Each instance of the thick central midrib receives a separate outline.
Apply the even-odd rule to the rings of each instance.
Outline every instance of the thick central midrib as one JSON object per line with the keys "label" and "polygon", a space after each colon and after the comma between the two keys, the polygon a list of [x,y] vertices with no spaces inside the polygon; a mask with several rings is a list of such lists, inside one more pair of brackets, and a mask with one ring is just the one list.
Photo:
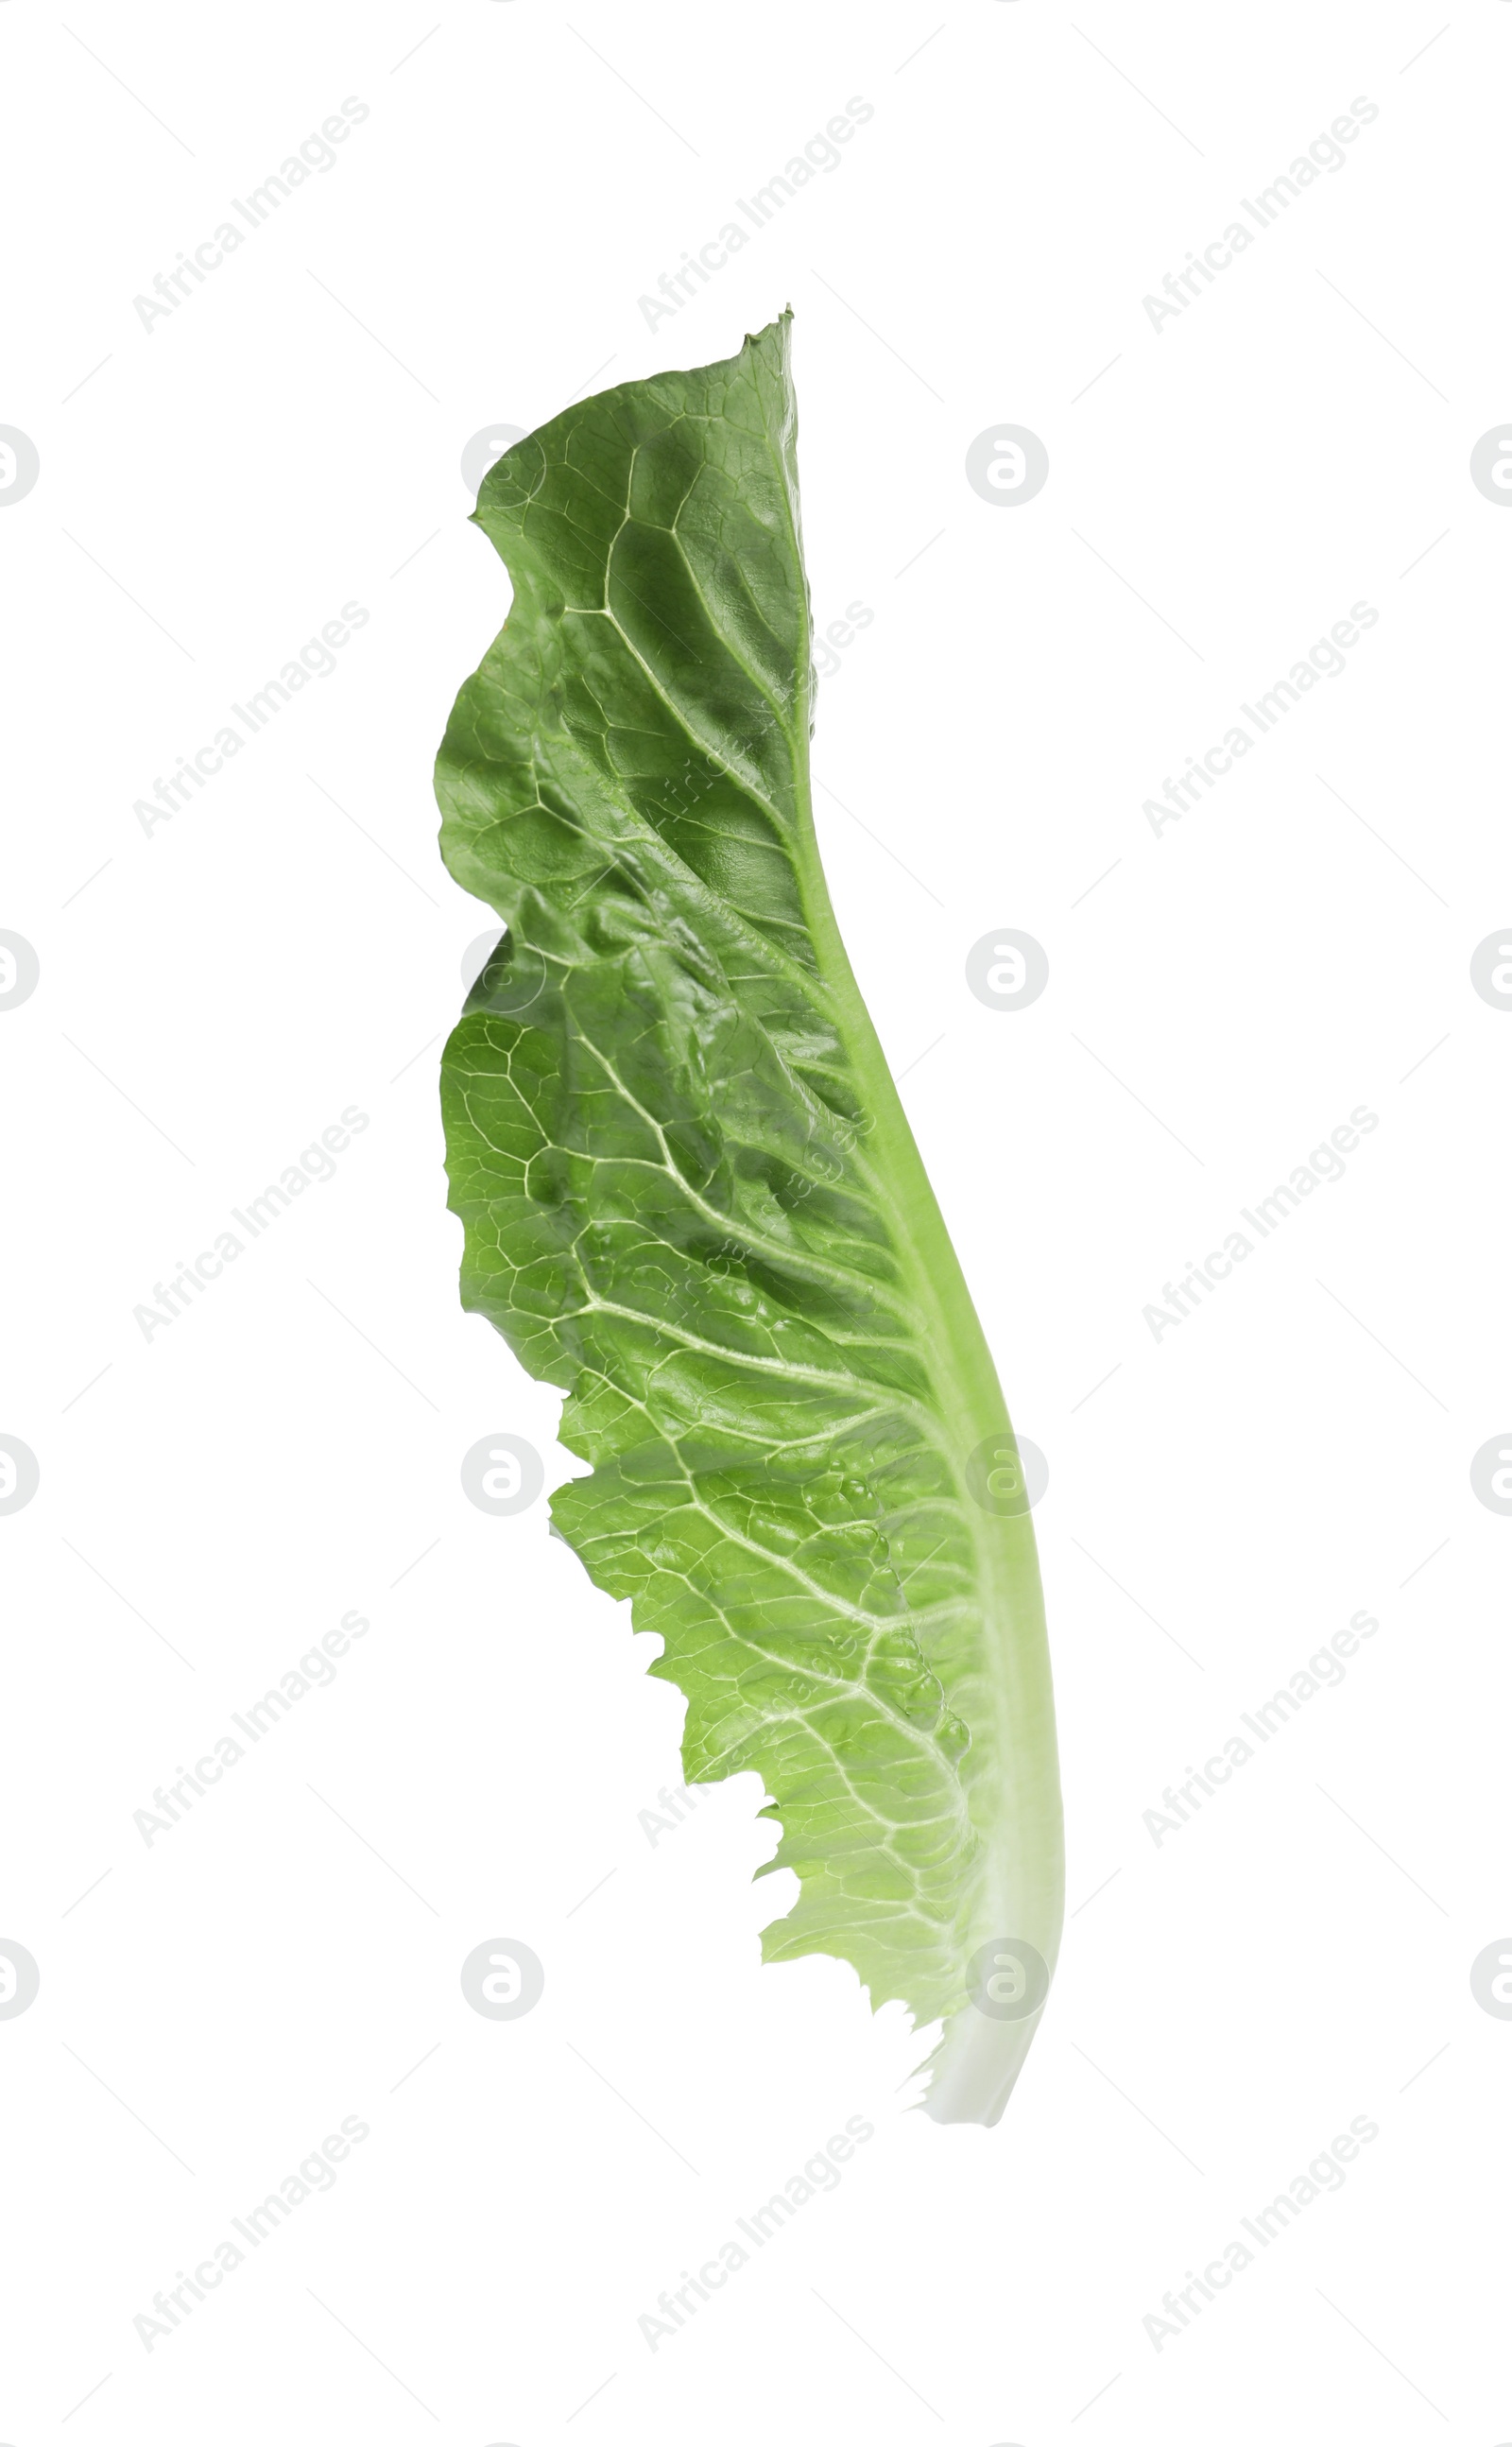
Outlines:
{"label": "thick central midrib", "polygon": [[[860,1092],[861,1110],[875,1119],[865,1144],[876,1156],[879,1189],[915,1301],[934,1328],[927,1353],[940,1400],[940,1430],[964,1492],[967,1458],[984,1439],[1010,1432],[1009,1414],[990,1350],[880,1045],[850,964],[831,904],[815,831],[808,758],[806,692],[790,742],[799,818],[795,863],[804,915],[822,977],[835,1003],[841,1039]],[[988,1819],[980,1815],[987,1793],[973,1793],[973,1820],[987,1846],[983,1892],[977,1903],[978,1933],[1025,1935],[1052,1954],[1058,1931],[1060,1836],[1053,1720],[1040,1585],[1031,1527],[1027,1514],[999,1518],[974,1507],[964,1515],[978,1564],[983,1643],[978,1687],[989,1696],[994,1760],[987,1770]],[[1056,1799],[1052,1820],[1047,1825],[1041,1798],[1045,1787]],[[1035,1900],[1034,1927],[1020,1925],[1030,1896]],[[1010,1773],[1022,1763],[1029,1771],[1023,1784]],[[968,1726],[978,1742],[984,1731],[979,1721]]]}
{"label": "thick central midrib", "polygon": [[[986,1790],[973,1776],[973,1821],[987,1844],[979,1934],[1024,1935],[1052,1954],[1056,1928],[1035,1915],[1035,1927],[1021,1925],[1030,1894],[1059,1876],[1059,1811],[1045,1824],[1040,1795],[1056,1785],[1049,1682],[1037,1561],[1028,1514],[998,1518],[969,1503],[962,1513],[977,1557],[983,1647],[977,1686],[991,1711],[992,1765],[982,1760]],[[967,1459],[983,1440],[1010,1431],[1009,1415],[991,1354],[887,1064],[848,961],[831,906],[813,833],[811,810],[805,807],[807,838],[803,863],[805,909],[822,973],[841,1013],[841,1034],[867,1111],[876,1118],[867,1145],[879,1157],[879,1185],[914,1299],[932,1325],[928,1357],[940,1403],[940,1429],[964,1494]],[[986,1732],[978,1712],[968,1727],[978,1744]],[[1058,1901],[1047,1895],[1052,1923],[1058,1919]],[[956,1705],[963,1695],[946,1688],[947,1704]]]}

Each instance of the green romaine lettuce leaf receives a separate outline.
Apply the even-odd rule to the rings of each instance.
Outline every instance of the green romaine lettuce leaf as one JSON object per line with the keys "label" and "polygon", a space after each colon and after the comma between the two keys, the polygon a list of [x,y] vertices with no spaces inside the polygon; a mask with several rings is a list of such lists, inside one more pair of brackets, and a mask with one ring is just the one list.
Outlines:
{"label": "green romaine lettuce leaf", "polygon": [[652,1668],[687,1695],[684,1769],[689,1781],[756,1772],[801,1898],[763,1937],[769,1962],[822,1951],[852,1963],[873,1996],[945,2023],[925,2104],[939,2120],[996,2121],[1035,2027],[1061,1925],[1061,1827],[1051,1698],[1034,1540],[994,1367],[836,926],[816,847],[808,763],[813,681],[787,314],[724,363],[622,386],[572,408],[512,448],[485,477],[475,517],[508,566],[514,599],[504,629],[457,699],[436,767],[444,862],[508,926],[444,1051],[442,1075],[451,1206],[463,1222],[463,1300],[493,1320],[528,1372],[564,1391],[560,1441],[593,1466],[554,1496],[553,1526],[664,1651]]}

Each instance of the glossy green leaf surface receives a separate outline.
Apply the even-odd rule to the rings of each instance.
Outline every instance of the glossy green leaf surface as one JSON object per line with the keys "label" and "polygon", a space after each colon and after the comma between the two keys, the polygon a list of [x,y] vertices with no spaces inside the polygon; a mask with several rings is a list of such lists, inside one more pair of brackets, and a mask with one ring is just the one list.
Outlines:
{"label": "glossy green leaf surface", "polygon": [[623,386],[572,408],[510,450],[485,478],[476,517],[508,566],[514,603],[501,635],[457,699],[436,768],[444,856],[457,882],[497,909],[508,931],[472,993],[442,1065],[451,1205],[463,1223],[463,1300],[494,1321],[529,1373],[563,1390],[561,1442],[593,1467],[553,1497],[554,1527],[663,1651],[652,1668],[687,1695],[686,1777],[761,1776],[800,1900],[763,1938],[768,1961],[821,1951],[852,1963],[877,2003],[901,1998],[921,2024],[945,2020],[926,2104],[940,2118],[995,2121],[1040,2014],[1005,2011],[981,1964],[1015,1943],[1053,1964],[1061,1917],[1060,1815],[1049,1682],[1033,1535],[996,1374],[833,919],[815,840],[808,774],[813,687],[787,316],[724,363]]}

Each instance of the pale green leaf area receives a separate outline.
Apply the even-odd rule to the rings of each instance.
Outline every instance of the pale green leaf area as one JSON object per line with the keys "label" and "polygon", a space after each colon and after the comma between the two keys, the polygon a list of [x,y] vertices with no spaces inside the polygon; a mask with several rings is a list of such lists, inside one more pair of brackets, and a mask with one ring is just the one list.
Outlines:
{"label": "pale green leaf area", "polygon": [[1060,1803],[1039,1576],[1029,1511],[979,1504],[967,1482],[973,1454],[1016,1452],[992,1361],[835,924],[816,845],[808,773],[813,698],[809,604],[801,543],[788,315],[720,364],[623,386],[570,408],[511,449],[483,481],[476,518],[506,563],[515,593],[506,625],[457,699],[436,767],[444,857],[457,882],[493,906],[508,927],[446,1047],[442,1070],[451,1206],[463,1222],[463,1300],[493,1320],[530,1375],[563,1390],[560,1441],[593,1467],[552,1499],[554,1527],[663,1651],[651,1668],[687,1695],[683,1770],[690,1781],[756,1773],[800,1898],[763,1936],[768,1962],[821,1951],[852,1963],[877,2004],[898,1998],[921,2024],[945,2019],[926,2104],[940,2120],[996,2121],[1040,2015],[1005,2019],[968,1994],[972,1959],[994,1940],[1026,1942],[1053,1965],[1062,1911]]}

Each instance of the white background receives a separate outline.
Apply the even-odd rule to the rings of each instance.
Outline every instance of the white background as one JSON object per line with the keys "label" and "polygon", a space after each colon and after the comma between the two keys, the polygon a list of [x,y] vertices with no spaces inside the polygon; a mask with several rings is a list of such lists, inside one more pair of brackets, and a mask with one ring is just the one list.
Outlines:
{"label": "white background", "polygon": [[[1471,991],[1469,955],[1511,913],[1505,719],[1511,520],[1469,483],[1470,447],[1509,407],[1505,247],[1512,9],[1495,0],[1282,1],[1246,11],[1005,0],[761,7],[428,0],[225,11],[8,0],[1,12],[8,294],[0,417],[37,444],[40,481],[0,517],[10,833],[0,922],[36,946],[41,984],[4,1014],[10,1332],[0,1426],[39,1456],[40,1492],[0,1524],[5,1577],[2,1935],[41,1963],[37,2002],[2,2021],[6,2441],[612,2442],[1274,2440],[1499,2441],[1512,2435],[1505,2340],[1508,2027],[1474,2002],[1469,1963],[1509,1929],[1505,1520],[1474,1499],[1470,1456],[1508,1426],[1506,1015]],[[824,852],[841,921],[1025,1432],[1050,1460],[1039,1521],[1063,1739],[1072,1918],[1051,2007],[1003,2124],[943,2131],[909,2110],[920,2043],[833,1962],[761,1969],[756,1931],[784,1899],[747,1776],[652,1845],[638,1818],[676,1778],[681,1702],[536,1508],[497,1521],[463,1497],[460,1455],[496,1431],[533,1439],[559,1480],[555,1401],[456,1300],[460,1229],[445,1213],[435,1067],[485,913],[439,866],[428,768],[452,698],[504,615],[504,575],[466,515],[460,454],[480,427],[539,423],[585,389],[720,356],[792,300],[809,565],[819,619],[873,610],[822,692],[815,752]],[[854,2115],[877,2128],[843,2177],[653,2354],[639,2319]],[[132,1816],[350,1608],[370,1635],[180,1824],[146,1846]],[[1156,1847],[1142,1816],[1359,1609],[1380,1633],[1189,1825]],[[1157,837],[1141,806],[1362,599],[1379,621],[1200,807]],[[371,1117],[335,1169],[150,1342],[132,1312],[350,1104]],[[1156,1342],[1141,1312],[1362,1103],[1379,1128],[1196,1314]],[[371,2134],[318,2196],[149,2353],[132,2324],[349,2115]],[[1347,2177],[1159,2352],[1142,2323],[1359,2115],[1380,2126]],[[637,302],[856,95],[875,118],[730,265],[652,332]],[[274,218],[149,332],[132,303],[351,95],[370,116]],[[369,621],[181,814],[145,833],[134,806],[350,600]],[[1380,115],[1257,243],[1157,333],[1141,303],[1361,96]],[[1002,924],[1046,944],[1050,987],[1017,1015],[971,998],[965,952]],[[469,2011],[459,1964],[497,1935],[539,1953],[544,2001],[509,2024]],[[1016,509],[971,491],[967,446],[1005,418],[1044,438],[1049,484]]]}

